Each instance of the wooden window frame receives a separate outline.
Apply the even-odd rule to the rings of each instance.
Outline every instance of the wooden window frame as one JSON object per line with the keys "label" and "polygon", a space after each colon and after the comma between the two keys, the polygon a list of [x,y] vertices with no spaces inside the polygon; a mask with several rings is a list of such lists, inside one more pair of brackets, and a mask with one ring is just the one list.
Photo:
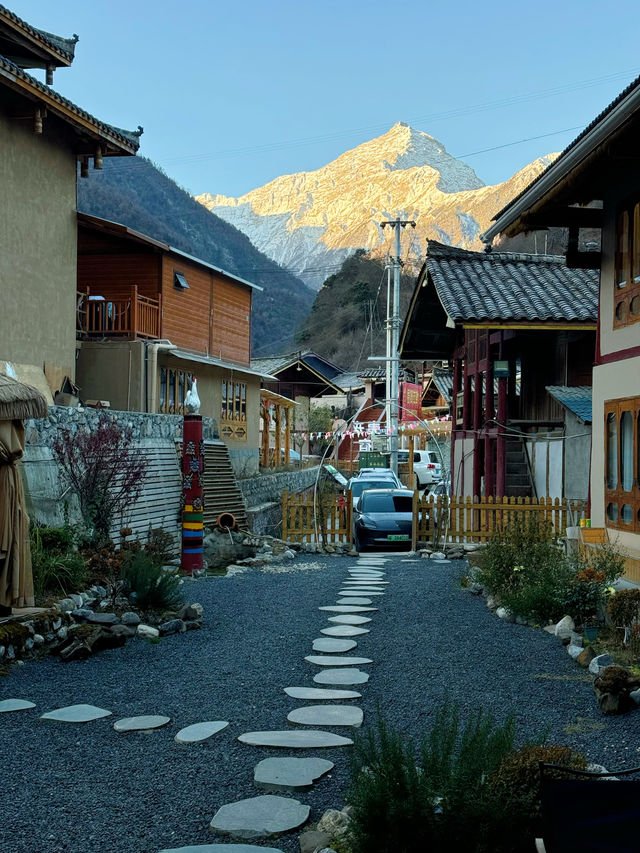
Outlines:
{"label": "wooden window frame", "polygon": [[[613,329],[623,328],[640,322],[640,199],[623,205],[616,216],[616,242],[613,311]],[[623,233],[623,222],[626,216],[626,238]],[[636,314],[631,311],[632,302],[636,308]]]}
{"label": "wooden window frame", "polygon": [[[605,401],[604,410],[604,505],[605,524],[607,527],[634,533],[640,533],[640,397]],[[622,436],[621,421],[624,412],[630,412],[632,427],[632,486],[630,492],[622,489]],[[616,488],[610,489],[607,485],[608,461],[607,430],[607,421],[610,414],[616,417]],[[622,508],[628,504],[632,510],[631,523],[624,523],[622,516]],[[617,519],[611,520],[608,515],[608,509],[611,504],[617,505]]]}
{"label": "wooden window frame", "polygon": [[193,381],[193,374],[188,371],[161,366],[159,378],[159,412],[165,414],[176,414],[185,415],[184,401]]}
{"label": "wooden window frame", "polygon": [[239,382],[232,380],[222,380],[222,387],[221,412],[221,422],[228,423],[247,423],[247,387],[246,383]]}

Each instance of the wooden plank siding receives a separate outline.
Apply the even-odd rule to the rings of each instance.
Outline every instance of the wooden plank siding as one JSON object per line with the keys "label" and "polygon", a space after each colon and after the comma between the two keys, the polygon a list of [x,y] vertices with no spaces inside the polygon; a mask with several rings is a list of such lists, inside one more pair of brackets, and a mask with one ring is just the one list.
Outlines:
{"label": "wooden plank siding", "polygon": [[160,256],[148,253],[122,255],[100,254],[78,255],[78,267],[77,291],[86,292],[88,287],[91,294],[104,296],[108,299],[128,298],[133,285],[137,286],[139,295],[154,299],[158,298],[160,278]]}
{"label": "wooden plank siding", "polygon": [[213,275],[213,321],[211,329],[211,355],[248,365],[250,361],[251,307],[251,289],[225,280]]}
{"label": "wooden plank siding", "polygon": [[[211,312],[212,276],[208,271],[186,261],[165,256],[162,265],[162,314],[161,337],[168,339],[177,346],[209,355]],[[180,290],[173,285],[175,272],[182,273],[189,284],[189,290]]]}

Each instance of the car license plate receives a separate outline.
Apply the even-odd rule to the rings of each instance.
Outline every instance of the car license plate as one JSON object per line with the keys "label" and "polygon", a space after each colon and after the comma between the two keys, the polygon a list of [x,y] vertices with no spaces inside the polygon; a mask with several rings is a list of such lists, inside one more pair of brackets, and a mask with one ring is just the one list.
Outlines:
{"label": "car license plate", "polygon": [[406,541],[410,540],[408,534],[400,534],[396,535],[388,535],[387,538],[390,541]]}

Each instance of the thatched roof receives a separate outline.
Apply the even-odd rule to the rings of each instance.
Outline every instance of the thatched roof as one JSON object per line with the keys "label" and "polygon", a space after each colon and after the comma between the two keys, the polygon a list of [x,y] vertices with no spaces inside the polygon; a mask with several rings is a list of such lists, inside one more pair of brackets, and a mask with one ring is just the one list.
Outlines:
{"label": "thatched roof", "polygon": [[0,374],[0,420],[24,420],[30,418],[41,418],[46,417],[48,409],[47,404],[43,396],[34,388],[4,375]]}

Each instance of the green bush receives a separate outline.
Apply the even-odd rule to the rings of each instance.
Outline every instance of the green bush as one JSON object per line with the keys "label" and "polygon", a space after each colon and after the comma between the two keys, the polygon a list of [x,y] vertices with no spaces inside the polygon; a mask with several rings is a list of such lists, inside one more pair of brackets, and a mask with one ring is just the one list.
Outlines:
{"label": "green bush", "polygon": [[143,610],[170,610],[178,608],[183,601],[179,578],[175,575],[164,571],[162,567],[144,551],[135,551],[127,554],[121,569],[120,577],[128,594],[135,593],[137,605]]}
{"label": "green bush", "polygon": [[608,603],[608,611],[613,625],[617,627],[625,627],[630,626],[640,618],[640,589],[635,588],[621,590],[615,593],[610,599]]}
{"label": "green bush", "polygon": [[502,760],[512,751],[515,730],[512,717],[502,726],[496,726],[490,716],[481,711],[471,715],[463,727],[457,707],[446,704],[436,712],[429,734],[418,751],[407,737],[391,730],[379,719],[377,729],[356,740],[352,766],[352,781],[346,800],[353,808],[347,839],[355,853],[413,853],[418,850],[441,851],[493,851],[517,849],[509,846],[495,846],[493,814],[498,811],[496,803],[489,801],[485,779],[499,767]]}
{"label": "green bush", "polygon": [[69,527],[55,528],[32,525],[30,531],[30,540],[34,589],[35,593],[39,598],[48,594],[65,596],[72,592],[77,592],[85,588],[88,580],[88,570],[84,560],[73,548],[73,537]]}

